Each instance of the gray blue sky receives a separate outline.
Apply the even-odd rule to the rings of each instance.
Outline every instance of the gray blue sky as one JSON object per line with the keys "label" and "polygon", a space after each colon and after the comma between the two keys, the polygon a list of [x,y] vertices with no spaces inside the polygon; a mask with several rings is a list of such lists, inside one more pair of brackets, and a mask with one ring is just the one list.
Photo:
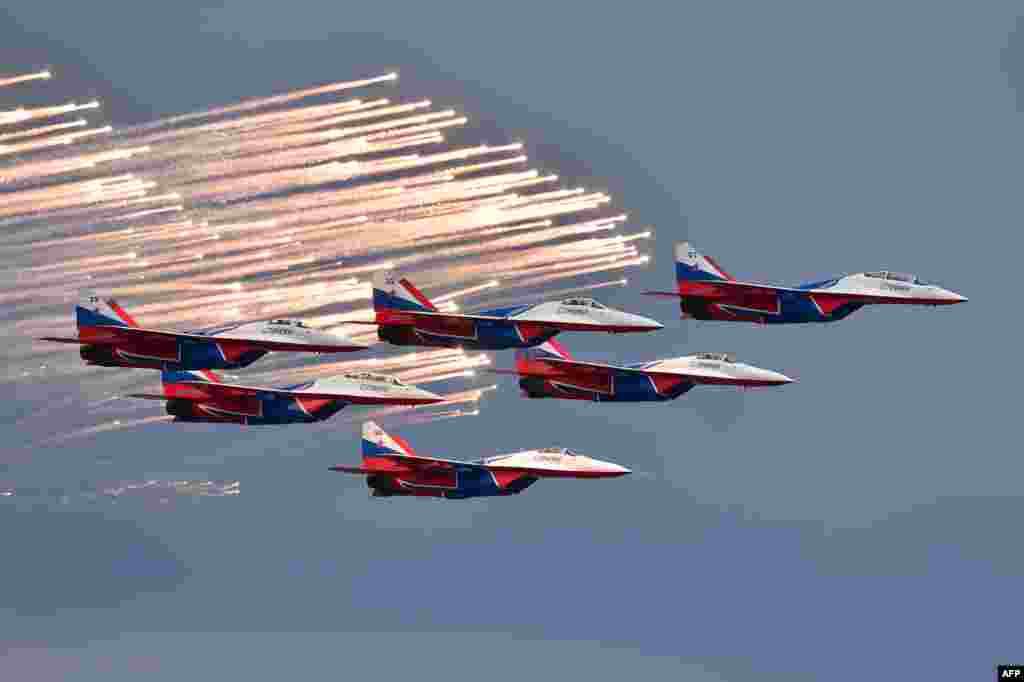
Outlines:
{"label": "gray blue sky", "polygon": [[[114,125],[397,68],[403,95],[427,94],[472,116],[471,138],[518,139],[543,166],[616,196],[616,204],[658,232],[652,266],[605,300],[665,320],[667,330],[645,338],[566,338],[581,357],[641,360],[699,350],[723,350],[800,379],[793,387],[745,394],[700,388],[667,405],[595,405],[522,400],[511,381],[483,402],[481,416],[399,430],[423,452],[464,457],[559,443],[635,468],[637,476],[609,482],[541,482],[519,497],[458,503],[369,499],[361,481],[329,474],[328,465],[357,458],[358,437],[350,425],[250,430],[163,426],[105,434],[9,458],[2,474],[22,486],[69,492],[105,480],[189,477],[241,480],[242,495],[161,506],[137,502],[0,504],[0,666],[22,679],[170,679],[223,676],[262,680],[443,674],[448,677],[727,680],[904,679],[926,662],[934,679],[985,679],[996,663],[1021,659],[1020,627],[1013,606],[1024,571],[1017,534],[1023,466],[1017,442],[1019,322],[1008,303],[1023,247],[1024,32],[1014,2],[542,3],[218,3],[33,3],[16,0],[0,11],[0,71],[52,65],[75,93],[97,93]],[[787,283],[866,269],[910,271],[966,294],[971,302],[948,310],[868,309],[834,325],[777,328],[678,321],[677,307],[636,293],[672,285],[671,244],[686,236],[737,276]],[[14,443],[39,437],[15,422],[25,409],[74,387],[1,385],[0,434]]]}

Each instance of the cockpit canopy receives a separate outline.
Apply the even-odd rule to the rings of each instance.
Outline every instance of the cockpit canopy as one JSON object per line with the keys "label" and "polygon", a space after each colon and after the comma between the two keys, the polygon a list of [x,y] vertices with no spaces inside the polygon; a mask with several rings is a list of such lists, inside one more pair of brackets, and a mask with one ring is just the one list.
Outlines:
{"label": "cockpit canopy", "polygon": [[398,379],[392,376],[370,372],[353,372],[343,375],[348,379],[355,381],[368,381],[380,383],[385,383],[397,386],[404,386],[405,384]]}
{"label": "cockpit canopy", "polygon": [[281,319],[275,319],[268,322],[269,325],[280,326],[284,326],[302,328],[308,328],[301,320]]}
{"label": "cockpit canopy", "polygon": [[538,453],[545,454],[556,454],[568,456],[578,456],[576,453],[566,448],[552,447],[542,448],[537,450]]}
{"label": "cockpit canopy", "polygon": [[606,309],[606,306],[590,298],[571,298],[561,301],[562,305],[566,306],[587,307],[597,309]]}
{"label": "cockpit canopy", "polygon": [[913,284],[926,284],[923,280],[911,274],[886,271],[880,271],[874,272],[863,273],[866,277]]}
{"label": "cockpit canopy", "polygon": [[730,363],[736,363],[736,357],[734,353],[722,352],[698,352],[693,354],[693,357],[703,360],[709,360]]}

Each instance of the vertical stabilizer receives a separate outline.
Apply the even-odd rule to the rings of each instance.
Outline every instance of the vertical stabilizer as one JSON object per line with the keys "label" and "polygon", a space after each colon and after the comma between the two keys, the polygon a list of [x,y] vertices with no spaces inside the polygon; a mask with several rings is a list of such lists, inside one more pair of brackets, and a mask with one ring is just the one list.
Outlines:
{"label": "vertical stabilizer", "polygon": [[681,242],[676,245],[676,273],[678,282],[695,281],[714,281],[733,280],[734,278],[726,272],[711,258],[700,253],[688,242]]}
{"label": "vertical stabilizer", "polygon": [[86,291],[81,294],[80,302],[75,306],[77,327],[106,326],[139,327],[136,321],[113,299],[106,299],[91,291]]}
{"label": "vertical stabilizer", "polygon": [[399,310],[425,312],[437,312],[436,306],[417,288],[406,278],[398,273],[390,272],[377,272],[373,279],[373,300],[374,310],[378,312]]}
{"label": "vertical stabilizer", "polygon": [[368,464],[375,458],[386,457],[416,457],[415,451],[401,438],[388,434],[374,422],[370,421],[364,423],[362,427],[362,454],[364,462]]}

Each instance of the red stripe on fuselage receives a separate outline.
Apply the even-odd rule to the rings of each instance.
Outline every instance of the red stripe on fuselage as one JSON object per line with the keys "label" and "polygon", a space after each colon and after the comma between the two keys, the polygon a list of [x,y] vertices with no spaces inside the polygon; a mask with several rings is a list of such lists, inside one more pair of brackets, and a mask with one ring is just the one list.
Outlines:
{"label": "red stripe on fuselage", "polygon": [[525,472],[518,470],[491,470],[491,474],[496,484],[499,488],[504,489],[509,485],[523,476]]}
{"label": "red stripe on fuselage", "polygon": [[648,375],[649,378],[656,392],[660,395],[670,395],[682,384],[687,382],[687,378],[662,375]]}
{"label": "red stripe on fuselage", "polygon": [[243,342],[227,341],[215,341],[221,354],[227,362],[238,362],[246,353],[252,351],[253,347]]}
{"label": "red stripe on fuselage", "polygon": [[544,336],[549,332],[550,328],[541,324],[524,322],[515,322],[516,330],[521,340],[525,343]]}
{"label": "red stripe on fuselage", "polygon": [[853,299],[834,295],[822,296],[818,296],[811,294],[810,299],[824,316],[828,316],[838,308],[850,302]]}
{"label": "red stripe on fuselage", "polygon": [[561,344],[553,338],[546,341],[562,358],[567,360],[572,358],[567,351],[562,344]]}

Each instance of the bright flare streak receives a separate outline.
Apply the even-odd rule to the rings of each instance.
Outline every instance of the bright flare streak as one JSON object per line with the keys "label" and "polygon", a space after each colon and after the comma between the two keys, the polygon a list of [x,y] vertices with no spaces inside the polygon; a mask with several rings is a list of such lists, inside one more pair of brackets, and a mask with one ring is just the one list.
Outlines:
{"label": "bright flare streak", "polygon": [[34,80],[49,79],[52,77],[51,71],[45,70],[43,71],[11,77],[0,78],[0,87],[3,87],[16,84]]}
{"label": "bright flare streak", "polygon": [[494,280],[482,284],[455,291],[441,296],[436,297],[432,300],[436,303],[439,303],[482,291],[499,286],[498,280]]}

